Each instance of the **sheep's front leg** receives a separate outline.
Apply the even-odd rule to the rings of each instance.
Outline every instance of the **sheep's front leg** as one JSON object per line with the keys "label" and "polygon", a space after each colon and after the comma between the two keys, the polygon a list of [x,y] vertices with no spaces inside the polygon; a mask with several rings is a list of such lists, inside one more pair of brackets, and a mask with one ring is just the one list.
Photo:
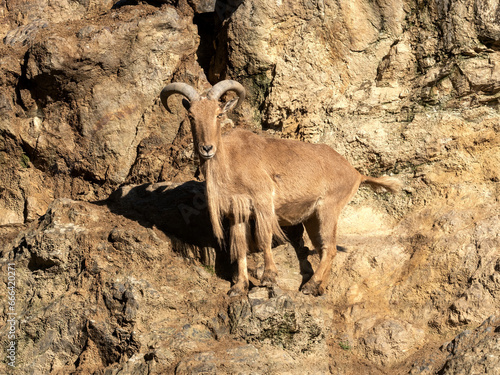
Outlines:
{"label": "sheep's front leg", "polygon": [[269,286],[276,285],[277,283],[278,270],[275,264],[272,253],[272,233],[266,233],[262,238],[258,239],[258,243],[259,249],[263,250],[264,262],[264,271],[261,280],[262,285]]}
{"label": "sheep's front leg", "polygon": [[231,288],[227,294],[231,297],[238,296],[247,294],[249,287],[247,261],[248,239],[249,231],[247,222],[237,222],[239,223],[232,222],[230,230],[230,234],[231,238],[230,247],[231,260],[237,262],[237,276],[235,284]]}
{"label": "sheep's front leg", "polygon": [[[272,250],[273,230],[280,230],[273,208],[274,204],[271,198],[267,200],[263,198],[256,204],[255,225],[255,238],[258,249],[263,252],[264,262],[264,271],[261,280],[262,285],[268,286],[277,285],[278,270],[274,261]],[[272,197],[271,193],[268,197]]]}
{"label": "sheep's front leg", "polygon": [[277,284],[278,271],[273,259],[271,249],[270,247],[264,249],[264,270],[261,281],[262,285],[270,287]]}

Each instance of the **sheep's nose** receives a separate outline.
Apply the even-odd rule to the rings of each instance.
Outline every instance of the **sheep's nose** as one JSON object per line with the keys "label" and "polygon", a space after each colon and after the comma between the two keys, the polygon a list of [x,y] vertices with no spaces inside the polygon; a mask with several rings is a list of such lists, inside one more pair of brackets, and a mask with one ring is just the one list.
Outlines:
{"label": "sheep's nose", "polygon": [[213,146],[211,145],[205,145],[201,146],[202,150],[206,153],[208,154],[213,148]]}

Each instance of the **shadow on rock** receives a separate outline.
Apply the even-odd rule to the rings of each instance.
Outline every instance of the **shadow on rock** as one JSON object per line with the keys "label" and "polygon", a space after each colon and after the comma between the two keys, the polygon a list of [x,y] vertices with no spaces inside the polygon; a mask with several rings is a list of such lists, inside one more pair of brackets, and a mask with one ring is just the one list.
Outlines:
{"label": "shadow on rock", "polygon": [[[117,190],[106,200],[97,204],[108,206],[111,211],[136,221],[146,227],[156,226],[173,240],[173,247],[175,251],[188,258],[194,258],[206,265],[213,266],[217,274],[227,279],[231,279],[233,267],[230,263],[228,250],[224,246],[220,246],[214,235],[210,220],[205,192],[205,182],[190,181],[180,184],[167,182],[136,185],[124,185]],[[283,228],[298,257],[304,284],[312,276],[313,270],[307,258],[310,252],[308,248],[303,245],[302,237],[304,230],[302,224],[295,226]],[[250,249],[251,253],[257,249]]]}
{"label": "shadow on rock", "polygon": [[99,202],[100,205],[107,205],[111,211],[136,221],[146,227],[157,227],[172,239],[174,250],[186,257],[199,259],[203,264],[215,267],[217,273],[227,277],[230,266],[228,254],[219,244],[213,233],[212,227],[209,216],[205,192],[205,182],[190,181],[180,184],[167,182],[157,183],[148,183],[140,185],[129,185],[123,186],[110,195],[107,200]]}

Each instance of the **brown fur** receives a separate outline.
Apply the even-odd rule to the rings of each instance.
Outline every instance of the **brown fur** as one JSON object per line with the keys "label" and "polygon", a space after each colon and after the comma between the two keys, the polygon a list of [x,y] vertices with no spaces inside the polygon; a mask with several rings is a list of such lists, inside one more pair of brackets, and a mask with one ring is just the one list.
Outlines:
{"label": "brown fur", "polygon": [[[402,186],[398,180],[386,176],[379,178],[363,176],[350,165],[345,158],[326,145],[307,144],[303,142],[262,137],[248,131],[237,129],[222,137],[218,117],[231,107],[221,108],[216,101],[202,98],[191,103],[189,113],[196,150],[200,157],[202,171],[206,179],[208,204],[215,235],[222,241],[223,235],[222,216],[230,219],[230,257],[238,262],[238,277],[230,292],[231,295],[244,294],[248,288],[248,278],[246,257],[251,241],[264,253],[265,268],[262,283],[276,283],[277,272],[271,252],[272,236],[284,239],[284,235],[280,227],[303,223],[313,244],[321,255],[320,263],[312,278],[302,287],[303,293],[317,295],[323,293],[326,287],[336,249],[336,231],[338,218],[343,207],[349,202],[362,182],[376,189],[382,188],[394,193]],[[250,233],[250,219],[255,221],[255,231]],[[211,152],[203,151],[207,146]]]}

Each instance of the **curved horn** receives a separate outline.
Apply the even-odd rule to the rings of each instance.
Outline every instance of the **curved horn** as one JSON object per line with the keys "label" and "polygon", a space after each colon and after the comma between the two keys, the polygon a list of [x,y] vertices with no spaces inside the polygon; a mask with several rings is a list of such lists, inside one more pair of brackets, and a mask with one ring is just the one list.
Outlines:
{"label": "curved horn", "polygon": [[238,101],[235,108],[239,106],[244,99],[246,94],[245,89],[241,84],[233,80],[224,80],[214,85],[207,95],[207,98],[211,100],[219,100],[222,95],[228,91],[233,91],[239,96]]}
{"label": "curved horn", "polygon": [[163,88],[160,95],[160,98],[165,108],[170,111],[167,101],[170,95],[175,94],[179,94],[183,95],[191,102],[199,99],[201,97],[198,93],[193,87],[188,84],[184,83],[171,83]]}

